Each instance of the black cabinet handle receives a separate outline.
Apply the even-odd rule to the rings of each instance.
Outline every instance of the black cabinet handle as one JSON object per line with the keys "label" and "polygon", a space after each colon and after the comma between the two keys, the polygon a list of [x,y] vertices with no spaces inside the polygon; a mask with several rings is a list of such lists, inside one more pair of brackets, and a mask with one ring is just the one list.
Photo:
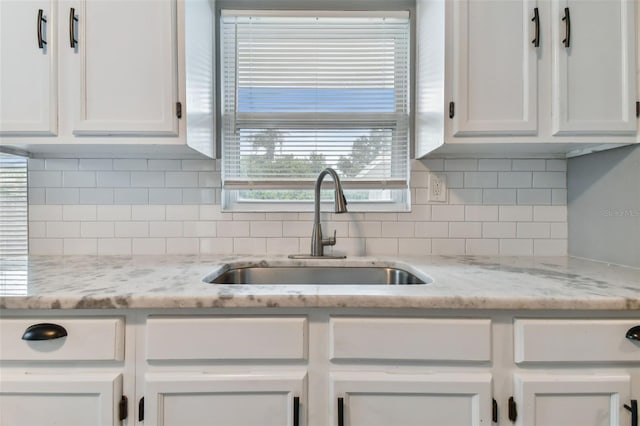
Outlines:
{"label": "black cabinet handle", "polygon": [[564,11],[564,16],[561,20],[565,22],[565,39],[561,42],[563,43],[565,48],[569,48],[570,46],[571,28],[571,24],[569,8],[565,6]]}
{"label": "black cabinet handle", "polygon": [[640,341],[640,326],[634,326],[628,330],[625,336],[627,339],[631,340]]}
{"label": "black cabinet handle", "polygon": [[78,22],[78,19],[75,14],[75,8],[70,8],[69,19],[69,30],[70,46],[72,49],[76,48],[78,42],[76,38],[75,31],[75,22]]}
{"label": "black cabinet handle", "polygon": [[631,426],[638,426],[638,407],[637,400],[631,400],[631,406],[624,404],[624,408],[631,412]]}
{"label": "black cabinet handle", "polygon": [[339,397],[337,401],[338,417],[338,426],[344,426],[344,398],[340,397]]}
{"label": "black cabinet handle", "polygon": [[535,38],[531,41],[534,45],[534,47],[539,47],[540,41],[540,22],[539,11],[538,7],[534,7],[534,15],[531,21],[535,23]]}
{"label": "black cabinet handle", "polygon": [[293,398],[293,426],[299,426],[299,414],[300,402],[300,398],[296,396],[296,397]]}
{"label": "black cabinet handle", "polygon": [[43,23],[47,22],[46,18],[43,15],[44,12],[42,8],[38,10],[37,21],[37,32],[38,48],[43,49],[44,47],[47,43],[44,39],[43,36]]}
{"label": "black cabinet handle", "polygon": [[51,340],[61,338],[67,336],[67,332],[65,328],[57,324],[45,323],[39,323],[41,324],[30,325],[25,331],[21,340],[32,341]]}

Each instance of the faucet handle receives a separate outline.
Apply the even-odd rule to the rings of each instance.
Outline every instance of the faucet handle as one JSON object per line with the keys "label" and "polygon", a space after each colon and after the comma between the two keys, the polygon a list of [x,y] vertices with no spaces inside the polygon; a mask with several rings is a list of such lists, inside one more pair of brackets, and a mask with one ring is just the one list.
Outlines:
{"label": "faucet handle", "polygon": [[322,240],[322,245],[325,246],[334,246],[336,243],[336,230],[334,230],[334,232],[333,236]]}

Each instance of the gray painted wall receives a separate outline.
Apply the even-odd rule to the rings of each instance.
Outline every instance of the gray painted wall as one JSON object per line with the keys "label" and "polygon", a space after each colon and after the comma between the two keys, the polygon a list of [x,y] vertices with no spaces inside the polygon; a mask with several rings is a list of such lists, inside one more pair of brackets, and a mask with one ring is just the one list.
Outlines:
{"label": "gray painted wall", "polygon": [[640,267],[640,146],[630,146],[574,158],[568,160],[568,201],[569,255],[636,267]]}

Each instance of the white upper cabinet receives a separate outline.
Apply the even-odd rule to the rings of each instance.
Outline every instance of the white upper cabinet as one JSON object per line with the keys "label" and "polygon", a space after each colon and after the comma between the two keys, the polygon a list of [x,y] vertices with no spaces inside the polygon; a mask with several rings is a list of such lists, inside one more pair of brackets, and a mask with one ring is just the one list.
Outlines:
{"label": "white upper cabinet", "polygon": [[636,5],[634,0],[461,0],[457,1],[417,0],[416,157],[423,156],[435,150],[441,154],[521,155],[556,154],[576,155],[637,142],[638,119],[636,115],[637,90],[636,37]]}
{"label": "white upper cabinet", "polygon": [[55,135],[57,131],[57,81],[56,3],[52,0],[2,0],[0,4],[0,135],[17,134],[32,135]]}
{"label": "white upper cabinet", "polygon": [[77,20],[74,30],[75,48],[71,48],[71,33],[65,41],[65,52],[70,53],[73,66],[80,73],[73,79],[77,82],[72,89],[80,89],[76,94],[78,102],[72,102],[75,107],[73,133],[77,135],[123,134],[162,135],[176,135],[178,131],[178,119],[176,113],[176,104],[178,100],[176,10],[176,2],[171,0],[138,1],[98,0],[87,0],[79,4],[79,9],[73,11]]}
{"label": "white upper cabinet", "polygon": [[537,133],[538,48],[531,41],[536,28],[540,29],[538,9],[534,1],[493,0],[469,0],[453,2],[453,56],[453,97],[455,104],[452,108],[454,136],[485,135],[533,135]]}
{"label": "white upper cabinet", "polygon": [[553,135],[621,134],[634,135],[637,129],[637,120],[635,112],[636,93],[635,20],[634,2],[630,0],[596,1],[589,0],[561,0],[552,2],[551,19],[553,49]]}
{"label": "white upper cabinet", "polygon": [[[0,82],[1,86],[0,133],[2,145],[46,156],[127,155],[154,157],[189,158],[214,155],[214,34],[215,22],[214,1],[192,0],[185,2],[174,0],[3,0],[0,4]],[[186,41],[198,47],[200,55],[185,52]],[[187,55],[191,65],[186,67]]]}

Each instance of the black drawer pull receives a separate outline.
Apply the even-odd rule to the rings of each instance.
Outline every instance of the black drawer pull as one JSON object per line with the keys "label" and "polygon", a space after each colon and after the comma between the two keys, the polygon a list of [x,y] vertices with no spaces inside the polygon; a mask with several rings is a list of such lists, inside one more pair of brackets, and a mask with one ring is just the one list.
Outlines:
{"label": "black drawer pull", "polygon": [[344,398],[340,397],[337,400],[338,404],[337,406],[338,410],[337,414],[338,418],[338,426],[344,426]]}
{"label": "black drawer pull", "polygon": [[22,337],[22,340],[31,341],[51,340],[61,338],[67,336],[67,332],[65,328],[57,324],[45,323],[38,324],[32,325],[27,328]]}
{"label": "black drawer pull", "polygon": [[631,426],[638,426],[638,407],[637,400],[631,400],[631,406],[624,404],[624,408],[631,412]]}
{"label": "black drawer pull", "polygon": [[640,326],[634,326],[628,330],[625,336],[627,339],[631,340],[640,341]]}

